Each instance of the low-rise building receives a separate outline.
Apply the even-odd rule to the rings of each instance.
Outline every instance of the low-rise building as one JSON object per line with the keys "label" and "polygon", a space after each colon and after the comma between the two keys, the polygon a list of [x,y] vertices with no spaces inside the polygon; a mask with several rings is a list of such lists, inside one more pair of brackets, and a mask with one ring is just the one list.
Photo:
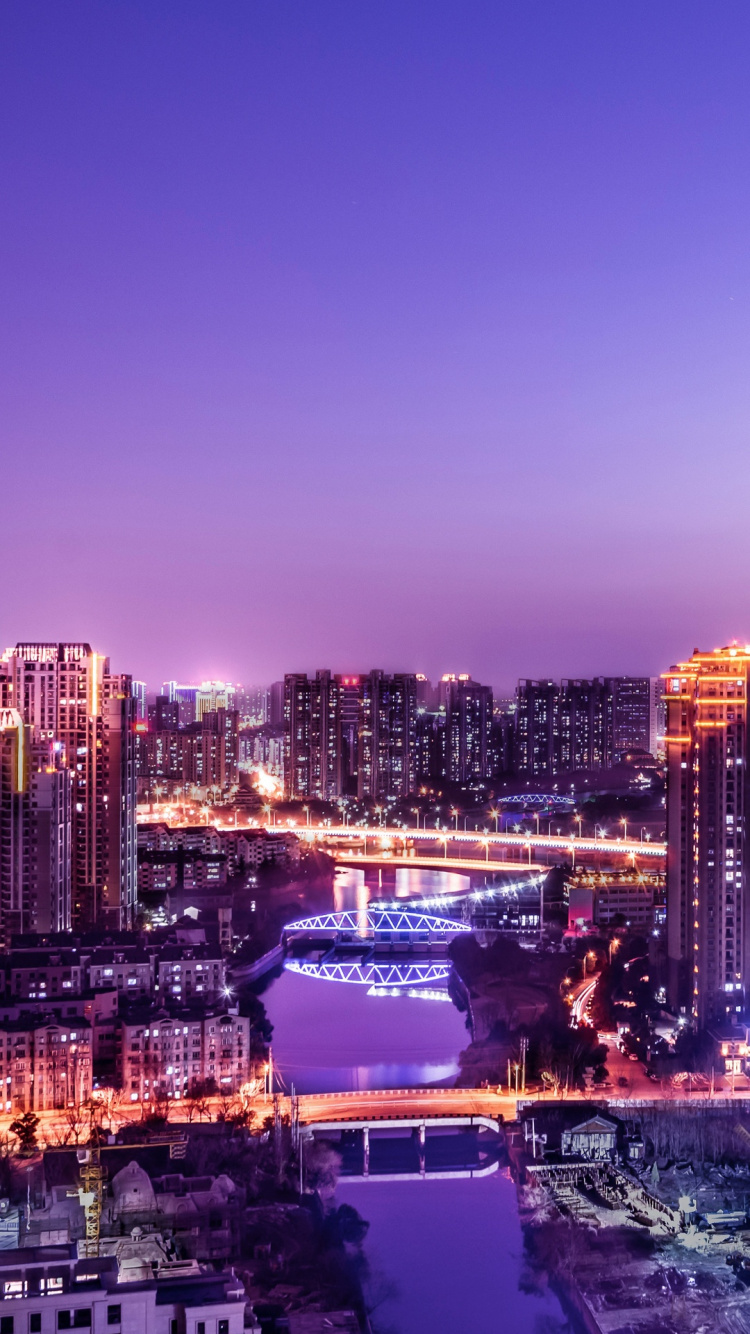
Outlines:
{"label": "low-rise building", "polygon": [[286,832],[272,833],[262,830],[251,830],[241,834],[237,842],[237,854],[247,868],[256,868],[265,862],[284,864],[299,861],[299,841],[296,835]]}
{"label": "low-rise building", "polygon": [[595,898],[595,914],[597,924],[604,926],[625,924],[635,929],[652,929],[654,924],[654,906],[655,900],[653,884],[625,878],[601,885],[597,890]]}
{"label": "low-rise building", "polygon": [[166,1232],[178,1245],[180,1253],[189,1258],[201,1260],[227,1259],[238,1251],[240,1240],[240,1223],[244,1194],[227,1175],[196,1177],[186,1177],[179,1173],[152,1178],[136,1160],[131,1160],[115,1173],[106,1191],[101,1218],[102,1237],[132,1233],[134,1228]]}
{"label": "low-rise building", "polygon": [[89,1023],[92,1046],[93,1075],[110,1083],[115,1073],[115,1038],[118,1008],[118,992],[113,989],[95,991],[88,990],[77,996],[54,997],[34,1000],[0,1000],[0,1025],[12,1021],[22,1021],[28,1025],[44,1019],[67,1023],[72,1026],[72,1021],[85,1020]]}
{"label": "low-rise building", "polygon": [[187,1002],[198,996],[207,1001],[214,1001],[226,991],[225,963],[220,950],[206,944],[198,945],[178,945],[163,946],[155,959],[155,991],[159,998]]}
{"label": "low-rise building", "polygon": [[243,1284],[230,1272],[205,1272],[194,1261],[171,1265],[166,1247],[146,1237],[139,1255],[135,1241],[127,1238],[123,1256],[107,1255],[79,1259],[75,1245],[41,1246],[0,1252],[0,1287],[3,1334],[53,1334],[66,1330],[87,1330],[94,1334],[243,1334],[246,1296]]}
{"label": "low-rise building", "polygon": [[80,994],[84,984],[84,969],[79,951],[75,949],[43,949],[13,950],[5,961],[6,983],[5,993],[13,998],[36,999]]}
{"label": "low-rise building", "polygon": [[597,1114],[569,1129],[563,1130],[561,1138],[561,1151],[563,1156],[576,1156],[595,1161],[608,1159],[612,1161],[616,1158],[618,1129],[616,1124]]}
{"label": "low-rise building", "polygon": [[193,890],[207,890],[221,887],[227,883],[227,858],[222,854],[202,854],[198,856],[186,858],[183,867],[183,887],[186,892]]}
{"label": "low-rise building", "polygon": [[750,1031],[745,1024],[715,1026],[707,1031],[712,1043],[712,1059],[713,1069],[718,1073],[722,1073],[729,1077],[750,1073]]}
{"label": "low-rise building", "polygon": [[0,1022],[0,1084],[4,1091],[4,1111],[44,1111],[80,1106],[90,1097],[92,1086],[92,1050],[91,1027],[86,1019],[78,1018],[67,1021],[56,1021],[42,1016],[22,1015],[19,1019]]}
{"label": "low-rise building", "polygon": [[192,1085],[213,1081],[221,1094],[234,1094],[251,1078],[250,1019],[227,1010],[207,1010],[197,1003],[189,1007],[153,1008],[121,1016],[119,1022],[119,1075],[124,1096],[132,1102],[148,1102],[163,1096],[176,1099],[184,1098]]}
{"label": "low-rise building", "polygon": [[175,889],[178,882],[178,866],[176,862],[171,860],[163,860],[163,853],[158,859],[140,860],[138,868],[138,885],[140,894],[159,892],[167,893]]}
{"label": "low-rise building", "polygon": [[126,946],[102,946],[94,949],[84,959],[88,975],[89,986],[94,990],[115,987],[118,992],[130,996],[149,996],[153,990],[154,976],[151,956],[140,946],[133,944]]}

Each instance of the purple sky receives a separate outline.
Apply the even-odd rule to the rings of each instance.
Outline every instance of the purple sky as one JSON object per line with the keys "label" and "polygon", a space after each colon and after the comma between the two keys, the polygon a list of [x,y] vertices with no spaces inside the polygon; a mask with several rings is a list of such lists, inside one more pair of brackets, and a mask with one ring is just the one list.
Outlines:
{"label": "purple sky", "polygon": [[512,0],[314,0],[5,0],[0,16],[0,427],[3,450],[1,640],[86,638],[136,676],[265,680],[302,668],[460,670],[504,686],[520,675],[658,671],[693,648],[750,636],[748,507],[750,399],[750,5],[689,0]]}

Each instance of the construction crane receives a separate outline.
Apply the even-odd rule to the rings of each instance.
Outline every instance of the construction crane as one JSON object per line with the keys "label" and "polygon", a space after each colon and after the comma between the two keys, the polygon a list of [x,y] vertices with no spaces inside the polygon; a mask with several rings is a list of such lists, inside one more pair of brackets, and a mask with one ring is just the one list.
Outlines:
{"label": "construction crane", "polygon": [[77,1157],[80,1164],[80,1184],[77,1194],[85,1215],[85,1231],[84,1254],[86,1258],[99,1257],[100,1224],[102,1207],[104,1181],[106,1176],[106,1170],[101,1163],[98,1136],[91,1147],[77,1150]]}
{"label": "construction crane", "polygon": [[[101,1128],[96,1121],[96,1105],[92,1103],[88,1147],[76,1149],[77,1160],[80,1165],[79,1174],[80,1183],[78,1189],[68,1193],[78,1199],[84,1211],[85,1224],[84,1258],[95,1258],[99,1256],[100,1227],[104,1190],[107,1172],[101,1161]],[[151,1139],[141,1144],[107,1145],[108,1150],[125,1150],[169,1144],[171,1158],[177,1159],[185,1157],[188,1142],[186,1136],[167,1136],[159,1139]]]}

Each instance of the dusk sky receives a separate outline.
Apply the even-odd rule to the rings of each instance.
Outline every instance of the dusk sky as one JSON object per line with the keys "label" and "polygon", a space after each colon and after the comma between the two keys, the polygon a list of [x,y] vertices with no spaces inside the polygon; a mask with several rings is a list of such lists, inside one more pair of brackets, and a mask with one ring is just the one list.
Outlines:
{"label": "dusk sky", "polygon": [[748,484],[750,480],[750,4],[685,0],[487,0],[307,0],[6,0],[0,11],[0,416],[3,459],[1,639],[84,639],[153,687],[167,677],[265,682],[293,669],[459,671],[506,688],[519,676],[657,672],[693,649],[750,637]]}

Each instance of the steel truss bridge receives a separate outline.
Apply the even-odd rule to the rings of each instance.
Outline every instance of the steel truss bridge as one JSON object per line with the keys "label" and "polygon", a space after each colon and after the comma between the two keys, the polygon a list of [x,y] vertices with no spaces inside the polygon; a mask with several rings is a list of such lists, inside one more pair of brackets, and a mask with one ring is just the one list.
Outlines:
{"label": "steel truss bridge", "polygon": [[360,937],[375,935],[446,935],[470,930],[470,926],[462,922],[418,911],[408,911],[395,907],[382,908],[374,906],[360,910],[356,909],[327,913],[317,916],[300,919],[286,925],[284,929],[285,933],[296,931],[317,931],[355,934]]}
{"label": "steel truss bridge", "polygon": [[507,804],[528,805],[567,807],[576,805],[572,797],[564,797],[556,794],[528,793],[498,797],[498,806],[503,806]]}
{"label": "steel truss bridge", "polygon": [[406,988],[432,985],[448,980],[452,966],[449,960],[421,960],[405,958],[399,960],[354,958],[340,960],[332,959],[319,962],[303,959],[288,959],[284,965],[290,971],[321,980],[345,982],[368,986]]}

